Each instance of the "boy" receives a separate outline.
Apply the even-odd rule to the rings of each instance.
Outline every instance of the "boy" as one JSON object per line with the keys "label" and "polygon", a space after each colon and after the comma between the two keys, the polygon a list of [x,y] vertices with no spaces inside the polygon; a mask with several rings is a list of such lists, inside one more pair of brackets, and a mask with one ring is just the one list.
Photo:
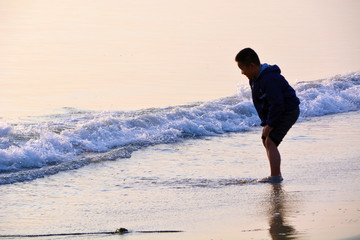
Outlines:
{"label": "boy", "polygon": [[279,183],[283,180],[280,168],[281,159],[278,147],[288,131],[297,120],[300,112],[299,107],[300,102],[296,95],[295,91],[281,74],[280,68],[276,65],[261,64],[258,56],[255,51],[250,48],[245,48],[238,53],[235,60],[244,75],[248,77],[252,93],[252,97],[254,105],[261,121],[261,126],[263,126],[262,135],[262,141],[267,153],[270,165],[271,172],[270,176],[261,180],[261,182]]}

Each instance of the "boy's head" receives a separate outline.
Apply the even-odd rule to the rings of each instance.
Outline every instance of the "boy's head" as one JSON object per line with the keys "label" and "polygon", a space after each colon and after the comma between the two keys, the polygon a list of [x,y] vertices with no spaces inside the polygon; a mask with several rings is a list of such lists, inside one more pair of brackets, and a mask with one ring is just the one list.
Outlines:
{"label": "boy's head", "polygon": [[242,50],[236,55],[235,61],[239,63],[240,63],[245,66],[249,66],[252,62],[253,63],[256,65],[260,65],[260,61],[258,56],[256,52],[252,49],[250,48],[246,48]]}
{"label": "boy's head", "polygon": [[237,62],[237,63],[242,72],[242,74],[246,75],[249,79],[252,79],[257,77],[260,71],[261,66],[260,61],[258,56],[254,50],[250,48],[246,48],[242,50],[236,55],[235,61]]}

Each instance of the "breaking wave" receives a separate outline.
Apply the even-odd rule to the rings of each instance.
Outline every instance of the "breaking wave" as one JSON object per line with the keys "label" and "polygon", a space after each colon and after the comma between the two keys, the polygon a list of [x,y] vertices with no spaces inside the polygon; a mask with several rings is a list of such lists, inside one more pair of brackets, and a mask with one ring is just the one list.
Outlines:
{"label": "breaking wave", "polygon": [[[0,184],[6,184],[30,180],[63,171],[78,168],[93,162],[131,157],[132,152],[144,147],[151,145],[177,142],[187,138],[193,138],[223,134],[229,132],[244,132],[261,124],[251,101],[251,93],[248,86],[241,86],[234,96],[224,98],[206,102],[201,102],[188,105],[174,106],[166,108],[153,108],[134,111],[86,112],[68,108],[67,114],[62,114],[47,116],[47,120],[34,123],[21,123],[11,124],[0,122]],[[346,75],[339,75],[326,79],[309,82],[298,82],[294,87],[301,102],[300,108],[301,112],[300,121],[311,117],[360,110],[360,71]]]}

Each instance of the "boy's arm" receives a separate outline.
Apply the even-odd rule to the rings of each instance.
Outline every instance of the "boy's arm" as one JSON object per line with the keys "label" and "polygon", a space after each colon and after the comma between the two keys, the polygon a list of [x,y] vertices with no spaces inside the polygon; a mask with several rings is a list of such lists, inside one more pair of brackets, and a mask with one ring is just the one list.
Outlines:
{"label": "boy's arm", "polygon": [[272,76],[265,81],[265,88],[266,96],[269,106],[269,111],[267,115],[266,124],[267,125],[271,127],[275,127],[279,118],[284,111],[285,109],[284,99],[282,91],[282,76],[280,75],[278,76]]}
{"label": "boy's arm", "polygon": [[262,113],[262,107],[261,102],[260,104],[254,96],[253,97],[253,102],[256,110],[261,121],[261,126],[265,126],[266,124],[266,115],[265,117]]}

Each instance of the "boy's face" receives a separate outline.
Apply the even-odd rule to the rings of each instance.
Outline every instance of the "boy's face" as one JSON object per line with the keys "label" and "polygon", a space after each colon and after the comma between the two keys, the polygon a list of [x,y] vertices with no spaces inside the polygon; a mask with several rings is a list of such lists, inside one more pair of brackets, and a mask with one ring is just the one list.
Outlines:
{"label": "boy's face", "polygon": [[240,69],[243,75],[247,76],[248,80],[253,79],[257,77],[259,73],[259,70],[257,65],[253,63],[249,63],[251,64],[247,66],[243,64],[240,62],[238,62],[238,66]]}

